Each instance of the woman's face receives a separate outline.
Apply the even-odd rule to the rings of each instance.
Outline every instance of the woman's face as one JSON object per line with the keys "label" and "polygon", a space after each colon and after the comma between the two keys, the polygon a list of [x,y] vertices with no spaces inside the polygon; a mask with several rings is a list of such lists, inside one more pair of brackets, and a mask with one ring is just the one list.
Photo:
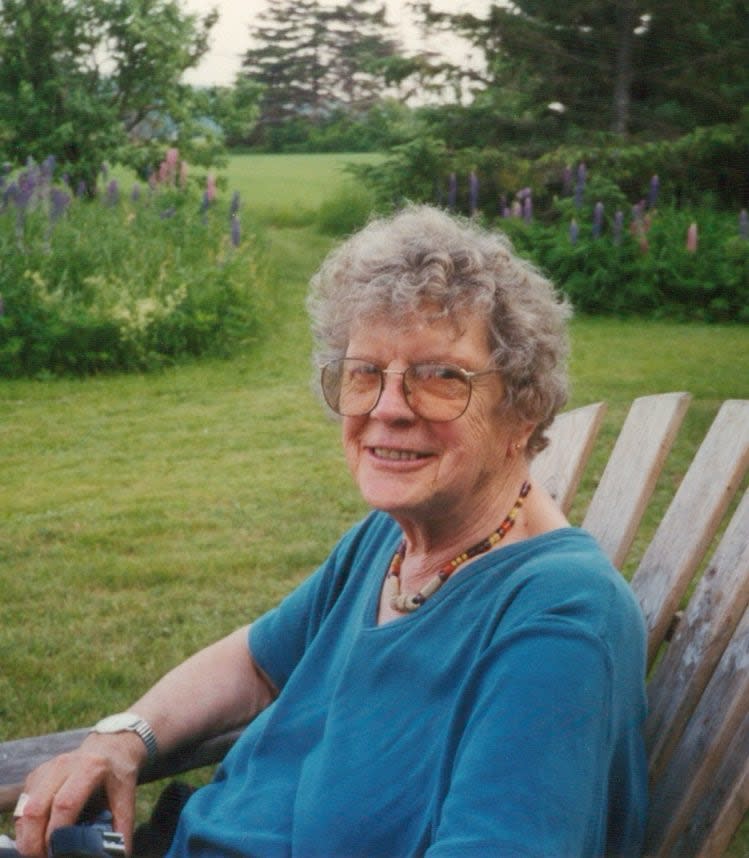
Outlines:
{"label": "woman's face", "polygon": [[[412,412],[403,394],[402,375],[387,375],[380,401],[368,415],[343,418],[342,439],[347,462],[365,500],[373,507],[389,512],[400,522],[433,527],[446,520],[458,528],[474,519],[487,503],[494,514],[498,495],[507,482],[506,452],[518,433],[500,416],[503,386],[498,372],[475,378],[470,402],[464,414],[451,422],[430,422]],[[384,369],[403,370],[415,363],[431,362],[450,363],[469,371],[482,371],[491,365],[486,327],[476,316],[463,316],[458,322],[446,319],[432,320],[416,315],[399,322],[381,318],[363,320],[352,332],[346,356],[363,359]]]}

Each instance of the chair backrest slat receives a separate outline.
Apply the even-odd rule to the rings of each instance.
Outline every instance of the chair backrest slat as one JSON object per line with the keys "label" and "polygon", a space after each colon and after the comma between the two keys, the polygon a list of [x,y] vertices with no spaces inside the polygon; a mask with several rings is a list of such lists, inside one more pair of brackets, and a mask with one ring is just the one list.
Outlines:
{"label": "chair backrest slat", "polygon": [[749,401],[730,400],[724,403],[709,430],[660,525],[649,545],[632,580],[632,584],[645,615],[649,635],[647,663],[652,664],[681,600],[686,592],[749,465]]}
{"label": "chair backrest slat", "polygon": [[666,458],[691,399],[685,392],[642,397],[635,400],[628,414],[587,512],[583,524],[597,539],[614,564],[619,567],[623,564]]}
{"label": "chair backrest slat", "polygon": [[[702,805],[715,784],[718,773],[734,762],[731,758],[739,733],[745,738],[744,728],[749,714],[749,610],[742,618],[662,776],[652,790],[645,854],[660,858],[692,855],[692,851],[675,853],[674,846],[697,809]],[[745,755],[738,761],[744,767],[749,749],[745,744],[739,751]],[[715,826],[715,818],[706,823],[709,830]],[[724,798],[719,807],[726,807]]]}
{"label": "chair backrest slat", "polygon": [[565,513],[569,512],[582,475],[592,450],[606,410],[606,403],[594,403],[560,415],[555,419],[550,434],[552,441],[533,461],[532,468],[533,478],[542,484]]}
{"label": "chair backrest slat", "polygon": [[683,731],[749,603],[749,492],[747,492],[735,513],[714,556],[699,581],[673,638],[669,643],[649,682],[649,713],[645,732],[651,775],[655,780],[659,777]]}
{"label": "chair backrest slat", "polygon": [[720,858],[730,846],[733,835],[742,823],[749,805],[749,714],[746,715],[726,751],[713,779],[714,788],[701,798],[689,816],[687,824],[671,848],[671,855],[677,858],[693,855],[697,858]]}

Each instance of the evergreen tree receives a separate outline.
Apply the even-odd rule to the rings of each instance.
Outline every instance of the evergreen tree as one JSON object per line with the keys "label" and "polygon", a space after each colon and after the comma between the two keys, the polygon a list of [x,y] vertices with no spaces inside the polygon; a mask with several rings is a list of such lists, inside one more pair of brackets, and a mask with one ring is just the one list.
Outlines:
{"label": "evergreen tree", "polygon": [[736,120],[749,98],[749,80],[745,71],[749,57],[749,3],[745,0],[608,0],[573,0],[564,4],[554,0],[514,0],[510,5],[492,5],[486,17],[435,12],[428,2],[418,5],[427,24],[459,32],[481,51],[485,59],[485,71],[477,77],[494,105],[501,105],[509,95],[540,115],[551,103],[564,108],[567,124],[590,130],[608,130],[623,134],[645,130],[667,135],[691,129],[694,124]]}
{"label": "evergreen tree", "polygon": [[324,4],[317,0],[269,0],[267,9],[259,16],[257,26],[251,29],[253,45],[244,55],[242,75],[262,86],[261,114],[253,140],[277,149],[291,142],[302,142],[311,127],[321,125],[344,112],[350,113],[369,107],[384,93],[388,58],[396,56],[397,44],[389,35],[385,7],[368,0],[354,0],[336,5]]}
{"label": "evergreen tree", "polygon": [[267,137],[271,130],[289,120],[304,116],[313,121],[319,116],[322,103],[321,90],[326,68],[322,50],[323,28],[318,0],[269,0],[267,9],[259,15],[259,22],[252,32],[254,45],[245,53],[242,64],[244,77],[264,87],[260,105],[261,114],[258,129],[260,136]]}
{"label": "evergreen tree", "polygon": [[385,5],[366,0],[349,0],[322,12],[327,34],[326,43],[330,57],[327,79],[330,94],[349,109],[358,110],[368,108],[383,95],[389,60],[397,55],[400,46],[390,34]]}

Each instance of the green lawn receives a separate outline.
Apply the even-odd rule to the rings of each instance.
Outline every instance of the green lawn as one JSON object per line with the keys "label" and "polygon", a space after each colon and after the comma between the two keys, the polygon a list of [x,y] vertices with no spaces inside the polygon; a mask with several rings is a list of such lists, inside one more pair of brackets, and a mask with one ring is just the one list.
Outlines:
{"label": "green lawn", "polygon": [[[0,381],[0,583],[5,609],[0,632],[0,719],[3,739],[78,726],[124,706],[162,672],[196,648],[265,611],[323,558],[336,538],[364,509],[343,467],[335,425],[324,416],[312,391],[308,339],[303,304],[306,280],[332,242],[308,226],[280,226],[273,212],[297,207],[312,211],[345,175],[339,171],[347,156],[245,156],[232,159],[226,191],[241,190],[244,207],[267,222],[279,305],[274,333],[258,350],[227,361],[195,362],[149,375],[113,376],[86,380]],[[604,441],[609,445],[630,401],[639,394],[687,389],[694,397],[683,435],[665,479],[665,491],[675,483],[723,398],[749,398],[749,331],[739,327],[670,324],[666,322],[577,319],[573,325],[573,405],[603,399],[611,404]],[[598,457],[587,480],[590,488],[602,463]]]}

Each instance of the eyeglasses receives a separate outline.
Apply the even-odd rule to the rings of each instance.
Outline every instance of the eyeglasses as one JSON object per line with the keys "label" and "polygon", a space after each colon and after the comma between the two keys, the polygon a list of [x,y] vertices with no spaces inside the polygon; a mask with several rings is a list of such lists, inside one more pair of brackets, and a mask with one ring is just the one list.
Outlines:
{"label": "eyeglasses", "polygon": [[321,384],[324,398],[333,411],[343,416],[363,416],[370,413],[377,405],[384,389],[386,375],[400,375],[402,379],[402,392],[411,410],[424,419],[435,422],[447,422],[457,419],[465,412],[470,402],[473,378],[498,372],[497,368],[478,371],[468,371],[454,365],[441,363],[421,363],[412,365],[404,370],[383,369],[367,361],[356,358],[345,358],[331,361],[323,366],[321,372]]}

